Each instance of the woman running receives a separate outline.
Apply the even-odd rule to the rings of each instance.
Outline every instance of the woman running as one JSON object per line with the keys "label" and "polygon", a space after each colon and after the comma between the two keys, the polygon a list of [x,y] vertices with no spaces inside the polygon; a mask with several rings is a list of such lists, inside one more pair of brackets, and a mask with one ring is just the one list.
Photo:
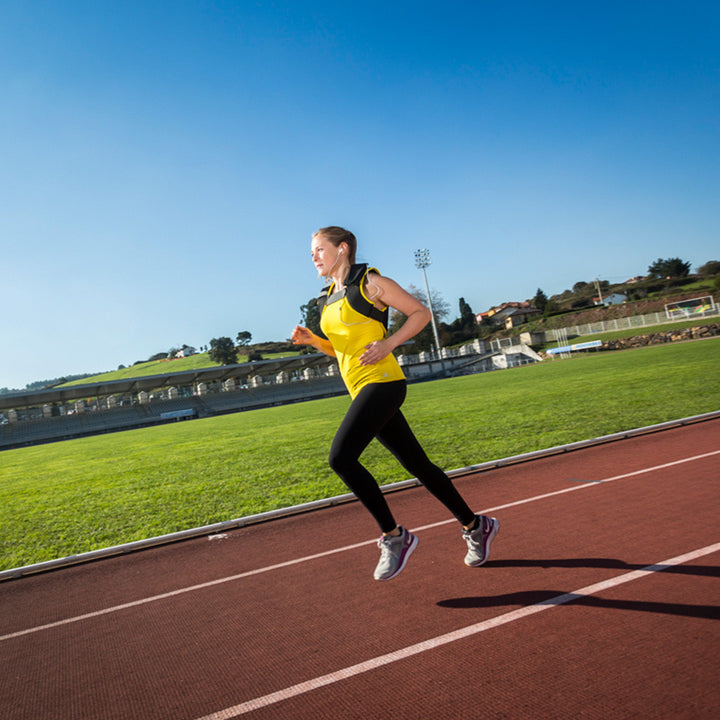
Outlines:
{"label": "woman running", "polygon": [[[417,537],[396,522],[375,479],[358,459],[374,437],[389,450],[409,473],[420,481],[452,514],[462,526],[468,549],[464,563],[474,568],[487,562],[491,543],[499,528],[498,519],[474,513],[442,470],[430,461],[409,426],[400,409],[406,395],[406,379],[392,351],[423,329],[431,319],[430,311],[391,279],[380,275],[376,269],[355,264],[357,241],[351,231],[332,226],[318,230],[312,237],[311,250],[312,260],[320,275],[331,281],[320,297],[322,335],[317,335],[305,327],[297,326],[292,334],[293,343],[309,345],[326,354],[337,358],[342,378],[353,400],[332,442],[329,459],[330,466],[373,516],[383,534],[377,543],[382,553],[374,574],[375,580],[389,580],[401,572],[418,542]],[[408,317],[397,331],[387,337],[387,319],[390,306]]]}

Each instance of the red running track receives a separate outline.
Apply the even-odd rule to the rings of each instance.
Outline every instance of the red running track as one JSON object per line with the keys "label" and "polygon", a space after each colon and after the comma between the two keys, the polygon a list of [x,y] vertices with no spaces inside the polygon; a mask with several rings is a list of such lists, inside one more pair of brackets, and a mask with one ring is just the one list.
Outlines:
{"label": "red running track", "polygon": [[456,524],[421,487],[394,493],[388,498],[400,521],[418,533],[420,544],[401,576],[379,584],[371,578],[378,555],[372,522],[357,502],[241,529],[213,538],[201,538],[0,584],[0,716],[14,720],[184,720],[246,718],[358,719],[531,718],[720,718],[719,652],[720,648],[720,529],[718,503],[720,472],[720,419],[536,460],[454,480],[476,509],[497,515],[501,524],[488,565],[473,570],[462,565],[465,549]]}

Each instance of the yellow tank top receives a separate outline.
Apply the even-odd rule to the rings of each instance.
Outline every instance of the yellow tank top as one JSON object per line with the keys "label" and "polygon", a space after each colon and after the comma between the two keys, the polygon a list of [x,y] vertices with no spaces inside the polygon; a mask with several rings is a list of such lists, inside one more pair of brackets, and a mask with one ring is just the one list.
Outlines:
{"label": "yellow tank top", "polygon": [[[383,324],[358,312],[351,307],[345,295],[334,300],[332,296],[334,286],[329,289],[327,301],[322,313],[320,327],[331,343],[336,354],[341,375],[352,398],[356,397],[362,388],[371,383],[391,382],[406,379],[395,357],[391,354],[376,364],[370,365],[360,365],[359,358],[364,352],[366,346],[372,342],[382,340],[386,337],[386,330]],[[360,288],[364,296],[370,301],[365,294],[364,288]]]}

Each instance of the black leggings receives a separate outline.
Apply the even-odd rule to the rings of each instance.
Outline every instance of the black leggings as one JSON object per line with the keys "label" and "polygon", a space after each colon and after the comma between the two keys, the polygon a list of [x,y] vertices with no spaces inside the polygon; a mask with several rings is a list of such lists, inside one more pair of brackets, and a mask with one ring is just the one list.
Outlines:
{"label": "black leggings", "polygon": [[437,466],[431,462],[417,440],[400,410],[406,395],[406,382],[402,380],[366,385],[354,399],[335,436],[331,447],[329,459],[330,466],[369,511],[375,519],[383,533],[388,533],[397,526],[383,494],[373,476],[359,461],[360,456],[374,437],[387,448],[410,474],[415,477],[441,502],[445,505],[460,523],[466,526],[473,523],[475,515],[458,492],[446,474]]}

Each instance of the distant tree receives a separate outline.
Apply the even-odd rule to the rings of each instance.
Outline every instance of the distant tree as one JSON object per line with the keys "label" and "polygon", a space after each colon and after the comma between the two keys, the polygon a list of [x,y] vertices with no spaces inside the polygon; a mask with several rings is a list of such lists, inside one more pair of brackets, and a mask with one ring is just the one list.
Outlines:
{"label": "distant tree", "polygon": [[213,338],[210,342],[210,347],[209,356],[212,361],[225,365],[238,364],[237,352],[232,340],[228,337]]}
{"label": "distant tree", "polygon": [[[450,311],[450,307],[439,292],[430,288],[430,297],[435,318],[438,323],[448,316]],[[424,305],[428,305],[427,295],[425,291],[420,289],[413,285],[411,285],[407,288],[407,292],[418,300]]]}
{"label": "distant tree", "polygon": [[589,284],[588,283],[583,281],[578,281],[580,282],[576,282],[573,286],[573,293],[577,294],[582,292],[587,288]]}
{"label": "distant tree", "polygon": [[[429,324],[412,339],[413,344],[413,348],[411,352],[419,352],[423,350],[429,350],[435,346],[434,335],[431,323],[427,323]],[[449,306],[440,293],[431,289],[430,293],[433,311],[440,335],[440,330],[441,320],[449,314]],[[404,324],[406,316],[398,311],[392,311],[389,323],[389,334],[391,334]],[[407,292],[418,300],[424,305],[428,306],[427,296],[425,292],[412,285],[407,288]]]}
{"label": "distant tree", "polygon": [[309,329],[316,334],[320,332],[320,313],[317,302],[317,298],[315,297],[308,301],[305,305],[300,306],[301,314],[301,324]]}
{"label": "distant tree", "polygon": [[486,317],[482,317],[480,322],[478,325],[478,333],[481,338],[485,338],[494,333],[496,329],[494,324],[490,318]]}
{"label": "distant tree", "polygon": [[460,344],[478,337],[478,326],[475,314],[469,304],[461,297],[459,300],[459,310],[460,314],[458,318],[448,325],[442,323],[438,329],[442,346]]}
{"label": "distant tree", "polygon": [[459,300],[459,307],[461,326],[465,329],[472,329],[476,324],[475,314],[470,306],[462,296]]}
{"label": "distant tree", "polygon": [[648,273],[651,277],[658,278],[678,278],[687,277],[690,272],[690,263],[682,261],[680,258],[659,259],[648,267]]}
{"label": "distant tree", "polygon": [[719,274],[720,274],[720,261],[709,261],[698,268],[698,274],[699,274],[705,277],[713,276]]}
{"label": "distant tree", "polygon": [[248,331],[241,331],[237,334],[236,341],[240,346],[246,346],[250,344],[252,339],[252,334]]}
{"label": "distant tree", "polygon": [[546,318],[559,313],[560,312],[560,308],[556,301],[552,299],[549,299],[544,309],[543,314]]}
{"label": "distant tree", "polygon": [[535,296],[532,301],[533,306],[541,312],[544,312],[546,307],[548,303],[548,298],[542,289],[538,288]]}

